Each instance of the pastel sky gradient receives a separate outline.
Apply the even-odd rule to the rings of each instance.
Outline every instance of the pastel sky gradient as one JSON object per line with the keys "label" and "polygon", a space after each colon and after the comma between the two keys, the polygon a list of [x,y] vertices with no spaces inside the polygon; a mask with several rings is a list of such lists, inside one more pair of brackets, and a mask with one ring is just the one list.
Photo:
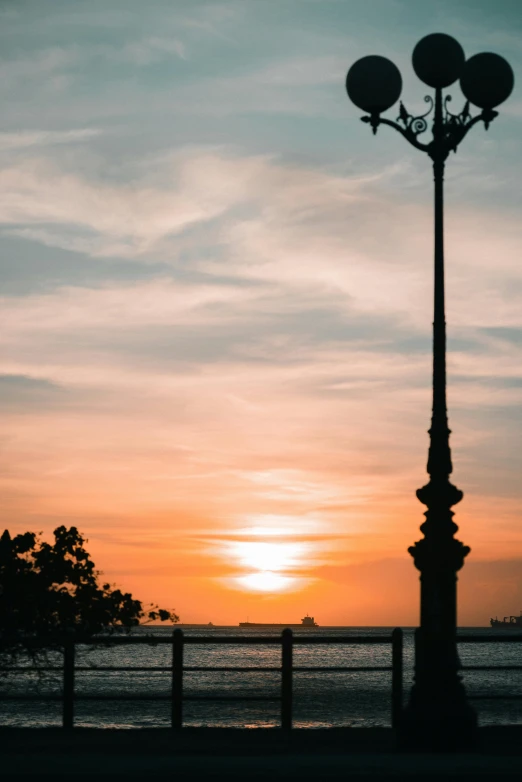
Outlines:
{"label": "pastel sky gradient", "polygon": [[[422,111],[425,91],[410,67],[411,50],[420,37],[439,30],[458,37],[468,56],[485,49],[508,58],[520,82],[522,15],[520,0],[186,0],[3,1],[0,6],[0,295],[0,405],[2,441],[1,513],[4,528],[50,532],[59,524],[76,525],[86,534],[94,560],[107,578],[144,600],[176,608],[184,622],[297,621],[308,611],[323,625],[414,625],[418,618],[418,575],[405,549],[419,538],[423,510],[414,493],[426,480],[431,371],[432,199],[430,161],[385,127],[374,138],[344,94],[345,71],[359,57],[377,52],[393,59],[402,71],[407,108]],[[447,166],[446,228],[449,400],[455,482],[466,494],[456,514],[460,538],[473,549],[459,580],[460,623],[475,626],[522,608],[522,163],[522,96],[516,90],[488,131],[477,126]],[[462,98],[456,86],[452,108],[460,110]]]}

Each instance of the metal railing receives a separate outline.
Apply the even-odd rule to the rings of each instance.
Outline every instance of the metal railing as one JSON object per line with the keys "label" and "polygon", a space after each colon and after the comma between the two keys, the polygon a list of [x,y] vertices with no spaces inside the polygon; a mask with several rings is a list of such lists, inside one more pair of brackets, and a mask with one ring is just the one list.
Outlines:
{"label": "metal railing", "polygon": [[[76,701],[109,700],[121,701],[166,700],[171,704],[171,727],[179,731],[183,726],[183,704],[188,701],[267,701],[280,703],[281,728],[285,731],[291,730],[293,722],[293,674],[303,672],[336,673],[391,672],[391,715],[392,727],[396,727],[402,711],[403,671],[403,633],[399,627],[386,635],[323,635],[293,634],[292,629],[284,629],[280,636],[217,636],[187,636],[178,627],[170,637],[109,636],[85,639],[62,639],[53,645],[53,649],[60,648],[63,655],[63,666],[38,666],[38,671],[62,672],[63,685],[61,694],[0,694],[0,700],[39,700],[62,701],[62,725],[66,730],[74,727],[74,705]],[[248,695],[191,695],[184,692],[184,674],[198,672],[281,672],[280,696]],[[82,694],[75,692],[75,674],[80,671],[171,672],[170,694]],[[281,666],[184,666],[184,648],[188,645],[279,645],[281,649]],[[293,664],[293,646],[332,645],[391,645],[391,665],[377,666],[302,666]],[[123,645],[138,645],[143,644],[172,645],[171,666],[76,666],[76,646]],[[32,670],[29,666],[3,666],[0,671],[27,673]],[[30,645],[36,648],[45,648],[45,644],[34,639]]]}
{"label": "metal railing", "polygon": [[[522,635],[482,636],[459,634],[457,638],[458,643],[488,644],[493,643],[522,643]],[[522,671],[522,665],[514,665],[510,664],[506,665],[464,665],[460,668],[463,672],[470,671]],[[522,691],[518,694],[514,693],[504,694],[468,694],[467,699],[481,701],[489,700],[504,700],[509,701],[522,700]]]}

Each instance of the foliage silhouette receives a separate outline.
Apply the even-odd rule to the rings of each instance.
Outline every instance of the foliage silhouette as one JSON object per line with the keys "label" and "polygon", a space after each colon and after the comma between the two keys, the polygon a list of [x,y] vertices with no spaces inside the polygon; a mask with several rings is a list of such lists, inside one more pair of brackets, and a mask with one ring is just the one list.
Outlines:
{"label": "foliage silhouette", "polygon": [[11,657],[30,651],[28,640],[36,638],[53,645],[53,640],[65,634],[70,637],[84,638],[118,630],[128,630],[142,623],[158,620],[176,622],[180,619],[173,611],[153,606],[144,607],[140,601],[106,583],[98,582],[101,575],[84,546],[86,541],[76,527],[60,526],[54,530],[54,544],[45,543],[34,533],[28,532],[11,537],[7,529],[0,538],[0,648]]}

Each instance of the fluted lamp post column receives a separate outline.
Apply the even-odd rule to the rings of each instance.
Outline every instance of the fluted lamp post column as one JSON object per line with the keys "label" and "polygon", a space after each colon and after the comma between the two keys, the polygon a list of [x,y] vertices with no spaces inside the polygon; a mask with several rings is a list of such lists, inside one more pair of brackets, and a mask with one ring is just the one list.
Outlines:
{"label": "fluted lamp post column", "polygon": [[[348,95],[356,106],[367,113],[361,120],[369,124],[375,134],[380,125],[391,126],[417,149],[427,153],[433,162],[434,182],[434,309],[433,332],[433,401],[427,469],[430,481],[417,492],[417,497],[427,508],[421,530],[424,537],[408,549],[420,574],[420,626],[416,633],[415,680],[398,735],[402,746],[422,749],[459,749],[473,744],[476,730],[476,714],[468,702],[460,676],[456,639],[456,575],[470,549],[454,537],[458,527],[453,521],[452,507],[462,499],[462,492],[449,481],[452,470],[446,400],[446,334],[444,288],[443,223],[443,182],[445,163],[450,153],[455,152],[470,129],[481,121],[487,129],[498,114],[494,109],[511,94],[514,82],[512,68],[501,56],[491,53],[476,54],[467,60],[459,43],[448,35],[436,33],[422,38],[413,51],[412,63],[416,75],[435,92],[426,96],[427,110],[422,116],[410,116],[401,101],[397,121],[392,121],[381,116],[382,112],[392,107],[400,97],[402,86],[401,73],[389,59],[373,55],[359,59],[349,70],[346,82]],[[459,115],[451,113],[448,108],[451,96],[444,96],[442,91],[458,80],[467,101]],[[427,130],[431,121],[432,139],[425,141],[419,139]],[[473,117],[470,112],[470,103],[482,110]]]}

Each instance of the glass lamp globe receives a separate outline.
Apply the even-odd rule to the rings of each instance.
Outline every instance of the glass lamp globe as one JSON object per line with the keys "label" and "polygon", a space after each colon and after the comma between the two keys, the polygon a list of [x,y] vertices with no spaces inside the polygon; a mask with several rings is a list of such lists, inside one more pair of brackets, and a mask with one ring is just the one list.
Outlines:
{"label": "glass lamp globe", "polygon": [[415,47],[412,57],[412,62],[415,73],[424,83],[434,88],[444,88],[449,86],[459,79],[465,64],[465,55],[460,43],[450,36],[442,33],[433,33],[420,40]]}
{"label": "glass lamp globe", "polygon": [[373,115],[387,110],[399,99],[402,88],[402,79],[398,68],[387,58],[376,55],[370,55],[360,59],[353,64],[347,74],[346,85],[348,96],[357,107]]}
{"label": "glass lamp globe", "polygon": [[472,103],[482,109],[492,109],[504,102],[512,92],[514,84],[514,76],[512,68],[505,59],[495,53],[480,53],[470,58],[466,63],[461,77],[460,84],[464,96]]}

